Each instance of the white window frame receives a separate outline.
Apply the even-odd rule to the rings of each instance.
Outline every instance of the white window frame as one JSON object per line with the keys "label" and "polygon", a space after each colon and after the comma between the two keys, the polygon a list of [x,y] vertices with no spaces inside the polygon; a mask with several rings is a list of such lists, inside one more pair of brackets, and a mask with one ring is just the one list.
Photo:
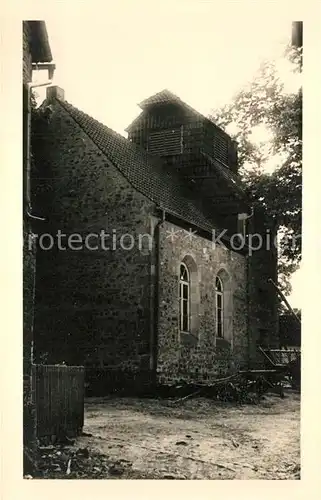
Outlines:
{"label": "white window frame", "polygon": [[[180,275],[179,276],[179,314],[180,312],[179,319],[179,328],[181,332],[190,333],[190,304],[191,290],[190,273],[188,268],[184,262],[181,262],[179,270]],[[187,329],[183,329],[184,323],[184,309],[183,305],[185,301],[187,304]],[[184,299],[183,292],[184,287],[188,288],[187,289],[187,299]],[[182,279],[182,274],[181,270],[183,266],[187,279]]]}
{"label": "white window frame", "polygon": [[[215,304],[216,312],[216,336],[219,338],[224,338],[224,292],[223,283],[220,277],[218,276],[217,275],[215,282]],[[219,307],[218,302],[219,302],[218,297],[222,298],[221,299],[221,307]],[[221,326],[221,331],[219,335],[219,332],[219,323]],[[219,286],[218,288],[218,284],[219,282]]]}

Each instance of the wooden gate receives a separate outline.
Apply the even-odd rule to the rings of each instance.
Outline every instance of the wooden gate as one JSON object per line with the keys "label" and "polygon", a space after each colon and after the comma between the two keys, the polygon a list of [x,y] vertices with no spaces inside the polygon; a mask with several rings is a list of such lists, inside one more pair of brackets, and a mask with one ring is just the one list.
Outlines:
{"label": "wooden gate", "polygon": [[75,436],[81,432],[84,421],[84,367],[78,366],[52,365],[34,365],[33,372],[37,417],[37,437],[52,436]]}

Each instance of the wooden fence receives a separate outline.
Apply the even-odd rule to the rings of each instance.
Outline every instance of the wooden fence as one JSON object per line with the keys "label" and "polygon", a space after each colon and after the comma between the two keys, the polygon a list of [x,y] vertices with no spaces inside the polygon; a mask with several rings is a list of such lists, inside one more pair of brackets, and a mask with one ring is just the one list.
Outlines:
{"label": "wooden fence", "polygon": [[46,436],[75,436],[81,432],[84,421],[84,367],[78,366],[52,365],[34,365],[33,370],[37,417],[37,437],[40,438]]}

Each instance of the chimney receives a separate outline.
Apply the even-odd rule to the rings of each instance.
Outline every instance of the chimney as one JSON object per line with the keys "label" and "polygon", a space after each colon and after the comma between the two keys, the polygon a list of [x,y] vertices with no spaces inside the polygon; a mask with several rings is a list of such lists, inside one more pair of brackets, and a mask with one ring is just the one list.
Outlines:
{"label": "chimney", "polygon": [[294,21],[296,22],[292,22],[292,33],[291,42],[292,46],[299,48],[303,48],[303,22],[301,21]]}
{"label": "chimney", "polygon": [[50,102],[54,99],[57,99],[63,101],[65,100],[65,94],[63,89],[56,85],[54,86],[47,87],[46,92],[46,98],[48,102]]}

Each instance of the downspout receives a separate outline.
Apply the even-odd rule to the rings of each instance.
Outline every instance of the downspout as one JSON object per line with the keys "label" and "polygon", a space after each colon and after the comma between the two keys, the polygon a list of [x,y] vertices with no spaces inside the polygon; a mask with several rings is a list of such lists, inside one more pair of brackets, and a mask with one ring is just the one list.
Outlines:
{"label": "downspout", "polygon": [[152,283],[154,283],[154,293],[151,299],[153,303],[152,311],[151,354],[151,368],[153,376],[153,385],[156,386],[157,382],[157,365],[158,343],[159,314],[159,300],[160,292],[159,294],[160,286],[159,282],[160,272],[160,231],[161,227],[165,221],[166,214],[164,209],[160,209],[162,210],[162,217],[157,223],[154,229],[155,254],[155,271],[152,275]]}

